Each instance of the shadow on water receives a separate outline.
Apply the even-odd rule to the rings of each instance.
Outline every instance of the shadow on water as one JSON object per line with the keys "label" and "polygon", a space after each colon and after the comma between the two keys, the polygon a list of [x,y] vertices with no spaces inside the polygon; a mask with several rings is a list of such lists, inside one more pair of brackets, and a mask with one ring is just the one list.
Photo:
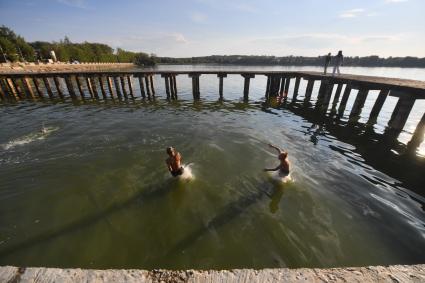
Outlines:
{"label": "shadow on water", "polygon": [[365,163],[382,172],[402,182],[404,187],[422,196],[425,196],[425,175],[417,172],[425,172],[425,159],[418,156],[412,156],[407,150],[407,146],[399,142],[394,134],[387,130],[382,134],[376,133],[372,126],[350,121],[346,122],[342,121],[339,116],[328,115],[314,108],[298,103],[283,103],[279,105],[271,104],[266,101],[262,107],[263,111],[270,113],[271,109],[288,110],[310,122],[313,125],[303,133],[311,136],[310,141],[316,146],[321,139],[326,139],[325,131],[330,135],[336,137],[337,140],[354,146],[356,149],[349,151],[329,143],[329,148],[346,156],[353,151],[361,155]]}
{"label": "shadow on water", "polygon": [[24,241],[10,245],[0,251],[0,258],[4,257],[22,250],[29,249],[40,244],[47,242],[59,237],[81,230],[87,228],[100,221],[104,220],[108,221],[107,217],[128,208],[128,207],[137,203],[151,201],[163,197],[174,189],[179,189],[180,184],[169,178],[168,180],[158,186],[154,184],[146,187],[154,187],[155,189],[139,192],[125,201],[114,204],[106,208],[100,209],[95,213],[71,222],[63,226],[40,234],[29,238]]}

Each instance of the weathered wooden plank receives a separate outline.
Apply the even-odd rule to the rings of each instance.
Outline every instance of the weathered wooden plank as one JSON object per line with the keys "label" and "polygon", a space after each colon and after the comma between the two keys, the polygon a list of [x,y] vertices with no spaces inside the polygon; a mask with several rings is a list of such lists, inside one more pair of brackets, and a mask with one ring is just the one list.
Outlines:
{"label": "weathered wooden plank", "polygon": [[68,92],[70,95],[72,99],[76,99],[77,98],[72,81],[72,77],[69,75],[68,75],[64,77],[66,85],[67,86]]}
{"label": "weathered wooden plank", "polygon": [[167,75],[164,76],[165,86],[167,99],[170,99],[170,93],[169,80],[169,76]]}
{"label": "weathered wooden plank", "polygon": [[128,95],[125,85],[124,77],[122,76],[120,76],[121,89],[122,89],[123,94],[126,99],[128,98]]}
{"label": "weathered wooden plank", "polygon": [[172,77],[172,86],[174,94],[174,99],[177,99],[177,93],[178,95],[177,86],[176,77],[174,74]]}
{"label": "weathered wooden plank", "polygon": [[108,75],[106,79],[109,93],[112,99],[114,99],[115,94],[114,93],[112,80],[113,79],[109,76]]}
{"label": "weathered wooden plank", "polygon": [[121,93],[119,81],[117,76],[114,76],[113,78],[114,82],[115,90],[117,93],[118,98],[120,99],[122,98],[122,94]]}
{"label": "weathered wooden plank", "polygon": [[270,96],[271,80],[271,76],[267,75],[267,81],[266,88],[266,92],[265,94],[266,98],[269,98]]}
{"label": "weathered wooden plank", "polygon": [[153,77],[151,74],[149,77],[150,85],[150,87],[152,95],[153,96],[155,96],[155,90],[154,86]]}
{"label": "weathered wooden plank", "polygon": [[421,145],[424,140],[425,132],[425,112],[424,114],[416,127],[415,131],[410,141],[408,142],[407,147],[408,151],[412,153],[416,153],[417,148]]}
{"label": "weathered wooden plank", "polygon": [[83,99],[85,99],[84,93],[84,89],[83,91],[82,85],[80,79],[80,78],[77,74],[75,77],[76,84],[77,82],[77,87],[79,91],[81,99],[85,100]]}
{"label": "weathered wooden plank", "polygon": [[144,78],[140,76],[138,77],[140,90],[141,94],[141,96],[144,100],[146,97],[146,92],[145,94],[144,84],[143,82]]}
{"label": "weathered wooden plank", "polygon": [[105,81],[103,76],[101,75],[99,75],[98,78],[101,91],[103,99],[107,100],[107,94],[105,86]]}
{"label": "weathered wooden plank", "polygon": [[130,96],[134,99],[134,97],[133,84],[132,79],[130,75],[126,76],[127,78],[127,80],[129,91]]}
{"label": "weathered wooden plank", "polygon": [[33,82],[37,93],[39,98],[44,98],[44,95],[42,89],[41,91],[41,86],[39,82],[37,77],[32,77]]}
{"label": "weathered wooden plank", "polygon": [[23,77],[22,79],[22,83],[24,87],[24,88],[28,94],[29,94],[30,98],[35,99],[36,97],[35,95],[32,87],[29,80],[29,77]]}

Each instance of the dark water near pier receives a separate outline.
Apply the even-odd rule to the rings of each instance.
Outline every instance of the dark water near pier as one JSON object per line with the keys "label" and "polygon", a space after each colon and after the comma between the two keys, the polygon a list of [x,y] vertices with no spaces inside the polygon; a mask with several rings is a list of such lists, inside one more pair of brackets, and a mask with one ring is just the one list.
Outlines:
{"label": "dark water near pier", "polygon": [[[2,125],[0,129],[0,265],[102,268],[203,268],[320,267],[423,263],[425,259],[425,227],[424,198],[413,192],[423,190],[423,184],[415,183],[407,185],[393,176],[383,173],[380,167],[369,163],[355,145],[336,136],[326,125],[321,127],[287,109],[264,104],[265,78],[259,77],[252,81],[249,103],[240,102],[243,83],[242,76],[229,76],[225,81],[225,101],[217,101],[217,77],[201,76],[201,102],[192,102],[189,78],[179,76],[179,101],[169,102],[159,99],[153,102],[125,103],[89,103],[85,104],[25,102],[0,106]],[[288,149],[295,183],[283,185],[277,183],[261,169],[276,165],[276,158],[266,145],[268,141]],[[188,182],[174,180],[169,177],[164,164],[165,148],[173,144],[183,155],[184,163],[192,163],[194,179]],[[416,104],[400,141],[408,140],[415,125],[423,114]],[[390,101],[376,127],[377,132],[382,131],[392,109]],[[156,78],[157,94],[164,98],[163,82]],[[40,134],[42,124],[48,130]],[[162,66],[166,70],[176,67]]]}

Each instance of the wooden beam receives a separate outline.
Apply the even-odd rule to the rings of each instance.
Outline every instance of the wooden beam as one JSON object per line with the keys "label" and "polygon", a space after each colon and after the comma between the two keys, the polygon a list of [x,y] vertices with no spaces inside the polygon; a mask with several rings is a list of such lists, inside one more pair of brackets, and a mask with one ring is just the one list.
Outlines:
{"label": "wooden beam", "polygon": [[368,89],[360,89],[358,92],[357,96],[353,105],[349,118],[351,122],[357,122],[359,119],[366,100],[368,95],[369,91]]}
{"label": "wooden beam", "polygon": [[119,81],[117,76],[114,76],[113,78],[114,82],[115,90],[117,93],[118,98],[120,99],[122,98],[122,94],[121,93]]}
{"label": "wooden beam", "polygon": [[63,91],[62,91],[59,79],[57,76],[53,76],[54,83],[58,94],[61,99],[64,99]]}
{"label": "wooden beam", "polygon": [[113,85],[112,78],[109,76],[107,76],[106,81],[107,79],[107,84],[109,93],[112,99],[114,99],[114,97],[115,93],[114,95]]}
{"label": "wooden beam", "polygon": [[382,108],[389,93],[389,90],[385,89],[383,90],[381,90],[375,103],[371,111],[367,124],[370,126],[374,125],[377,121],[377,119]]}
{"label": "wooden beam", "polygon": [[150,82],[150,86],[152,94],[152,96],[155,96],[155,91],[153,79],[153,75],[150,75],[149,78]]}
{"label": "wooden beam", "polygon": [[146,94],[145,92],[143,80],[144,78],[140,76],[138,76],[139,84],[141,95],[141,96],[144,100],[146,98]]}
{"label": "wooden beam", "polygon": [[89,80],[91,84],[92,91],[94,95],[94,98],[99,99],[99,97],[96,81],[94,76],[92,74],[90,77],[89,75]]}
{"label": "wooden beam", "polygon": [[174,93],[174,99],[177,99],[177,91],[178,93],[177,89],[176,76],[177,75],[172,75],[172,86]]}
{"label": "wooden beam", "polygon": [[80,79],[78,75],[75,76],[75,82],[76,80],[78,91],[79,89],[80,96],[82,99],[83,101],[85,98],[84,93]]}
{"label": "wooden beam", "polygon": [[34,99],[36,98],[32,87],[31,85],[28,77],[23,77],[22,79],[22,83],[24,87],[24,88],[30,96],[30,98]]}
{"label": "wooden beam", "polygon": [[65,79],[66,87],[67,85],[68,92],[70,95],[72,99],[76,99],[77,98],[76,95],[72,81],[71,77],[70,75],[66,75],[64,79]]}
{"label": "wooden beam", "polygon": [[7,88],[9,89],[9,93],[12,94],[12,97],[17,100],[19,100],[19,96],[15,87],[11,78],[6,78],[6,80],[5,80]]}
{"label": "wooden beam", "polygon": [[93,100],[95,98],[94,93],[93,87],[92,85],[92,81],[91,81],[89,76],[87,75],[85,75],[84,78],[86,82],[87,88],[89,91],[90,96]]}
{"label": "wooden beam", "polygon": [[293,96],[292,100],[295,101],[297,100],[298,92],[299,94],[299,89],[301,78],[302,77],[297,76],[295,82],[294,90],[293,95]]}
{"label": "wooden beam", "polygon": [[169,79],[169,75],[166,75],[164,76],[165,86],[167,99],[170,99],[170,94]]}
{"label": "wooden beam", "polygon": [[126,99],[128,98],[128,95],[125,85],[124,77],[122,76],[120,76],[120,81],[123,94]]}
{"label": "wooden beam", "polygon": [[106,91],[104,77],[101,75],[98,76],[99,84],[100,86],[103,99],[107,100],[107,93]]}
{"label": "wooden beam", "polygon": [[54,97],[51,85],[49,79],[48,81],[48,77],[44,76],[43,77],[43,82],[48,94],[49,98],[53,99],[52,98]]}
{"label": "wooden beam", "polygon": [[342,117],[344,113],[346,106],[348,100],[351,92],[351,85],[347,84],[338,109],[338,116]]}
{"label": "wooden beam", "polygon": [[41,86],[39,82],[37,77],[32,77],[33,82],[37,93],[38,97],[42,99],[43,97],[44,99],[44,95],[42,89],[41,91]]}
{"label": "wooden beam", "polygon": [[271,78],[271,76],[269,75],[267,75],[267,82],[266,87],[266,91],[265,95],[267,99],[268,98],[270,97]]}
{"label": "wooden beam", "polygon": [[315,81],[310,79],[309,79],[307,84],[306,91],[305,95],[304,102],[309,102],[311,98],[312,93]]}
{"label": "wooden beam", "polygon": [[397,133],[401,132],[404,127],[413,106],[416,100],[414,97],[406,93],[402,94],[400,94],[400,97],[393,112],[390,120],[388,124],[389,129]]}
{"label": "wooden beam", "polygon": [[285,83],[287,78],[286,78],[282,76],[281,78],[280,85],[280,89],[279,93],[281,97],[285,91]]}
{"label": "wooden beam", "polygon": [[285,86],[285,90],[286,96],[288,95],[289,91],[289,90],[291,79],[292,78],[288,77],[286,79]]}
{"label": "wooden beam", "polygon": [[333,113],[336,112],[336,107],[339,101],[340,96],[342,91],[343,84],[341,83],[339,83],[336,90],[334,98],[332,104],[332,108],[331,112]]}
{"label": "wooden beam", "polygon": [[226,79],[227,75],[228,74],[223,73],[219,73],[220,74],[217,74],[218,79],[219,77],[219,95],[222,100],[223,97],[223,81],[225,77]]}
{"label": "wooden beam", "polygon": [[151,95],[150,86],[149,76],[145,76],[144,79],[145,77],[146,89],[148,98],[150,99]]}
{"label": "wooden beam", "polygon": [[131,79],[130,75],[125,76],[127,77],[127,81],[129,89],[129,93],[132,98],[134,99],[134,95],[133,86],[132,77]]}
{"label": "wooden beam", "polygon": [[416,127],[416,129],[410,141],[408,142],[407,147],[408,152],[415,153],[416,155],[417,148],[421,145],[424,140],[425,132],[425,112],[424,114]]}
{"label": "wooden beam", "polygon": [[244,78],[244,89],[243,93],[244,95],[244,99],[246,102],[249,98],[249,91],[250,83],[250,79],[255,77],[255,75],[249,74],[242,74],[242,75]]}

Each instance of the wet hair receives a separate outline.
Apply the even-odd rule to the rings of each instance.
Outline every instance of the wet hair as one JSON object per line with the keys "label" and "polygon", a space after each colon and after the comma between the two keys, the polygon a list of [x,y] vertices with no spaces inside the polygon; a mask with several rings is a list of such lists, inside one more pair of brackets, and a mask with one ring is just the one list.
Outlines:
{"label": "wet hair", "polygon": [[281,152],[278,157],[280,159],[286,159],[286,158],[288,154],[287,152]]}
{"label": "wet hair", "polygon": [[166,151],[168,155],[169,154],[172,154],[174,150],[174,148],[172,147],[167,147]]}

